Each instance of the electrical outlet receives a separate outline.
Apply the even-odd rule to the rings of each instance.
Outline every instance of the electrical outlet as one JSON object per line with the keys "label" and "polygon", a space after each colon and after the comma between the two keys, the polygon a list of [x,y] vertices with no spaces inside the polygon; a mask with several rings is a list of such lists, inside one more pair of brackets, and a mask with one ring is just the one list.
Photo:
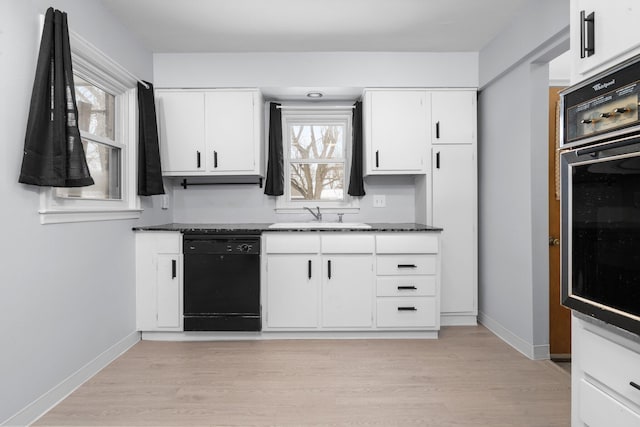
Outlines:
{"label": "electrical outlet", "polygon": [[378,208],[382,208],[386,206],[386,199],[385,195],[374,195],[373,198],[373,206]]}

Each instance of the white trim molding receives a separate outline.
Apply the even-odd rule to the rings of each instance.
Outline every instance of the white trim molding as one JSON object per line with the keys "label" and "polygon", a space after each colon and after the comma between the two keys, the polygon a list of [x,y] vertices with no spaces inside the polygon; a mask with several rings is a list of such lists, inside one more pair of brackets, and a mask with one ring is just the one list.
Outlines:
{"label": "white trim molding", "polygon": [[478,321],[480,323],[505,342],[528,358],[534,360],[546,360],[550,358],[549,345],[534,345],[524,340],[506,328],[500,323],[481,312],[479,312]]}
{"label": "white trim molding", "polygon": [[79,387],[128,350],[140,341],[140,332],[133,332],[116,343],[47,392],[0,425],[5,426],[26,426],[33,423],[68,396]]}

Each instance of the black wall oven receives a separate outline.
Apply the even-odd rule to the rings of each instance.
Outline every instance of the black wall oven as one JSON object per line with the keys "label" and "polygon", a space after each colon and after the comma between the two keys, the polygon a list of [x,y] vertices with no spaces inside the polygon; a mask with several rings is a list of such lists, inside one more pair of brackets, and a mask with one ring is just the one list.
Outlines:
{"label": "black wall oven", "polygon": [[563,134],[560,158],[561,180],[561,206],[562,224],[561,259],[562,304],[570,308],[640,335],[640,117],[639,113],[640,95],[640,58],[635,58],[589,80],[565,90],[561,95],[562,105],[561,130]]}

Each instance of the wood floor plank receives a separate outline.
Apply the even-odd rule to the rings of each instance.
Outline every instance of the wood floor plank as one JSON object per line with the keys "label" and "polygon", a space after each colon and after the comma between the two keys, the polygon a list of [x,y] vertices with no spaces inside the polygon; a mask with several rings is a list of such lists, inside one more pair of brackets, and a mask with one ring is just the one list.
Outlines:
{"label": "wood floor plank", "polygon": [[370,426],[423,426],[562,427],[570,425],[570,376],[547,361],[531,361],[508,346],[483,327],[444,327],[438,340],[304,340],[205,342],[164,342],[142,341],[95,376],[33,425],[40,426],[313,426],[319,425]]}

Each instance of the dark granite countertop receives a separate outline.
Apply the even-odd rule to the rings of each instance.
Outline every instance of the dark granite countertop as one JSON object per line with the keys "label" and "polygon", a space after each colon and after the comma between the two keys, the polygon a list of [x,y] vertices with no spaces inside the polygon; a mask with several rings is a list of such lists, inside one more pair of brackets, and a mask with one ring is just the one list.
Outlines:
{"label": "dark granite countertop", "polygon": [[293,227],[289,228],[280,228],[274,229],[269,227],[272,223],[235,223],[231,224],[201,223],[196,224],[180,223],[169,223],[160,225],[142,226],[134,227],[133,231],[176,231],[190,233],[196,232],[203,233],[221,233],[236,232],[245,234],[250,233],[275,232],[315,232],[319,231],[328,232],[342,232],[346,231],[353,232],[438,232],[443,230],[440,228],[414,223],[368,223],[372,228],[297,228]]}

